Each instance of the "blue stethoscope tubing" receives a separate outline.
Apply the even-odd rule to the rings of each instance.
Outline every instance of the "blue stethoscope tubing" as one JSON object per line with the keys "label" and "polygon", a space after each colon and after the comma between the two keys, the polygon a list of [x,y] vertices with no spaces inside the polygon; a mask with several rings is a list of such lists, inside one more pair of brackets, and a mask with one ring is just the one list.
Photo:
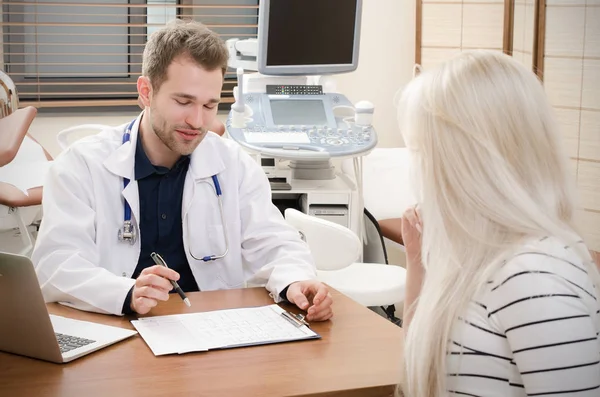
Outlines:
{"label": "blue stethoscope tubing", "polygon": [[[201,260],[205,262],[213,261],[219,259],[224,258],[227,254],[229,250],[229,243],[222,201],[222,192],[217,175],[216,174],[211,177],[212,179],[219,206],[221,220],[223,227],[223,235],[225,243],[225,251],[219,255],[210,255],[199,258],[194,255],[189,248],[189,254],[196,260]],[[131,209],[126,199],[124,201],[124,221],[123,228],[119,230],[118,236],[120,241],[125,241],[129,240],[130,244],[134,245],[136,237],[136,233],[131,220]],[[122,145],[131,140],[131,131],[136,120],[135,118],[127,127],[123,136]],[[124,177],[123,180],[124,189],[129,185],[130,180]]]}

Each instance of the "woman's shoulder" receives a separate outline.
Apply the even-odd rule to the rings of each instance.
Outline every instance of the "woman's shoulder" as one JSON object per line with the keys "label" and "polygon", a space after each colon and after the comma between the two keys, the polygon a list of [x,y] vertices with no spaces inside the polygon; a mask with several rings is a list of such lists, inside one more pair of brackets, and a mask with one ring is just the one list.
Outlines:
{"label": "woman's shoulder", "polygon": [[507,257],[505,261],[488,282],[487,295],[488,310],[494,311],[528,301],[528,305],[535,305],[532,300],[543,304],[554,299],[580,299],[590,305],[598,304],[598,292],[590,275],[584,254],[588,251],[582,239],[575,239],[570,243],[565,243],[562,239],[550,236],[528,241]]}
{"label": "woman's shoulder", "polygon": [[491,280],[491,284],[496,284],[501,282],[507,278],[525,272],[530,272],[534,274],[543,275],[552,272],[573,274],[587,274],[586,266],[584,257],[581,254],[587,252],[587,248],[582,240],[577,237],[573,238],[571,242],[566,242],[556,237],[546,236],[541,238],[531,239],[525,242],[506,257],[503,263]]}

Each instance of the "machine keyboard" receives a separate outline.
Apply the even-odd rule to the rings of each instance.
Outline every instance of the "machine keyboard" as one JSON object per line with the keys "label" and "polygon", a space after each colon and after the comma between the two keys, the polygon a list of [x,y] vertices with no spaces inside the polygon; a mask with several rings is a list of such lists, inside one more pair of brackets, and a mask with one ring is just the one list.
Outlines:
{"label": "machine keyboard", "polygon": [[61,353],[65,353],[74,349],[96,342],[96,341],[63,334],[55,333],[60,349]]}

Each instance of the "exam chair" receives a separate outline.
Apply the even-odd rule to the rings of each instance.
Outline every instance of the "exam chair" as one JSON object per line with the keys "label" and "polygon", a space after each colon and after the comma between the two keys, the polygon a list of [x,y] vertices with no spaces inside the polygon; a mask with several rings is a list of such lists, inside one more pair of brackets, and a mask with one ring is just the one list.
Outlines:
{"label": "exam chair", "polygon": [[[37,206],[41,205],[43,188],[39,187],[28,189],[27,195],[11,184],[0,182],[0,215],[6,214],[15,221],[21,237],[24,247],[19,253],[23,255],[29,255],[33,249],[34,243],[34,238],[23,215],[23,209],[29,207]],[[33,107],[27,107],[13,111],[7,116],[0,119],[0,167],[5,166],[13,161],[22,146],[24,140],[29,139],[37,144],[33,138],[27,136],[27,132],[37,113],[37,109]],[[53,159],[47,151],[42,149],[47,162]]]}
{"label": "exam chair", "polygon": [[[298,231],[303,239],[308,245],[316,264],[318,279],[363,305],[369,307],[382,307],[390,320],[400,325],[401,321],[394,316],[395,304],[403,303],[405,295],[406,271],[403,267],[381,263],[364,263],[358,262],[364,246],[357,235],[349,229],[336,223],[308,215],[292,208],[287,208],[285,212],[285,220]],[[366,219],[365,226],[373,244],[378,242],[369,229],[373,225]],[[383,243],[378,235],[382,248]]]}

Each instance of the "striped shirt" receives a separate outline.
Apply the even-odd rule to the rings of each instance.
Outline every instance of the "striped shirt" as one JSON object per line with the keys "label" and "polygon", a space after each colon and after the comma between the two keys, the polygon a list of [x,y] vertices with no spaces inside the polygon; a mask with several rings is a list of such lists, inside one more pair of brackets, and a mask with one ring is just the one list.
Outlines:
{"label": "striped shirt", "polygon": [[453,328],[448,360],[448,395],[494,397],[553,396],[600,397],[600,296],[582,261],[571,248],[552,238],[545,238],[525,246],[523,250],[506,262],[469,306]]}

